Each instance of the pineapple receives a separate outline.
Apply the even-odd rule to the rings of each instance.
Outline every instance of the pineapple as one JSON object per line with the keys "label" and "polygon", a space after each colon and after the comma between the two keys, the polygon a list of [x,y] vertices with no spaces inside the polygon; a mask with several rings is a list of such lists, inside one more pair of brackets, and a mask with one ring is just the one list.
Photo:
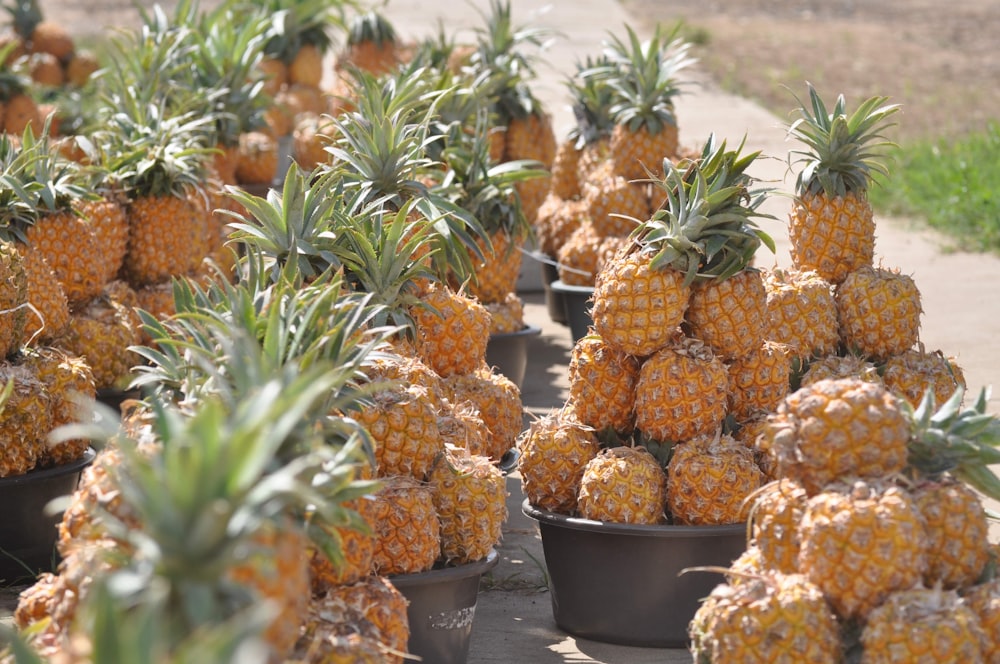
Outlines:
{"label": "pineapple", "polygon": [[813,86],[809,85],[809,104],[800,103],[799,117],[787,127],[789,135],[805,144],[803,149],[793,150],[790,157],[802,167],[796,179],[795,196],[789,220],[792,264],[797,269],[814,271],[833,285],[840,284],[850,272],[872,264],[874,250],[874,220],[867,193],[874,176],[887,174],[883,150],[893,145],[883,137],[883,132],[891,126],[890,119],[899,107],[878,96],[868,98],[849,115],[844,97],[839,96],[832,111],[828,110]]}
{"label": "pineapple", "polygon": [[408,475],[422,481],[437,458],[445,449],[437,427],[437,413],[429,401],[426,389],[416,386],[402,386],[379,389],[369,398],[370,403],[363,406],[354,417],[368,430],[372,439],[376,464],[376,476]]}
{"label": "pineapple", "polygon": [[729,662],[840,662],[844,653],[839,633],[840,627],[821,590],[802,575],[773,572],[743,573],[733,570],[738,582],[718,585],[704,601],[695,614],[690,626],[691,648],[696,664],[723,664]]}
{"label": "pineapple", "polygon": [[559,411],[554,411],[533,421],[520,442],[521,455],[518,460],[518,470],[522,479],[522,488],[530,503],[537,508],[564,514],[575,514],[577,509],[577,491],[586,465],[598,454],[600,447],[593,429],[574,420]]}
{"label": "pineapple", "polygon": [[339,557],[335,564],[322,549],[313,544],[309,548],[310,584],[314,596],[321,596],[337,586],[353,584],[373,574],[376,543],[374,526],[378,513],[378,504],[372,496],[366,495],[345,502],[342,507],[358,515],[360,521],[341,525],[325,524],[318,526],[339,541]]}
{"label": "pineapple", "polygon": [[433,491],[432,498],[440,521],[441,551],[446,563],[461,564],[485,559],[502,537],[502,528],[507,518],[506,481],[500,470],[487,457],[470,455],[467,450],[447,447],[427,476]]}
{"label": "pineapple", "polygon": [[73,38],[65,27],[51,20],[46,20],[37,0],[16,0],[4,8],[11,14],[12,25],[16,33],[32,53],[44,53],[52,56],[60,63],[66,63],[73,54],[75,49]]}
{"label": "pineapple", "polygon": [[764,281],[767,294],[767,304],[768,318],[764,334],[765,338],[789,345],[794,355],[801,360],[835,354],[839,344],[839,330],[836,315],[836,305],[831,284],[813,271],[802,271],[792,268],[781,268],[775,267],[764,272]]}
{"label": "pineapple", "polygon": [[241,185],[252,186],[269,185],[275,180],[279,167],[279,156],[277,140],[267,132],[259,131],[247,131],[240,134],[236,158],[235,181]]}
{"label": "pineapple", "polygon": [[903,661],[929,661],[954,663],[988,661],[983,658],[988,642],[986,635],[975,612],[961,600],[955,592],[932,588],[903,589],[890,595],[884,603],[872,610],[859,638],[863,651],[860,661],[866,664],[874,664]]}
{"label": "pineapple", "polygon": [[556,250],[553,254],[557,261],[557,271],[559,278],[564,284],[572,286],[595,286],[596,276],[601,270],[601,250],[603,239],[597,232],[592,222],[584,217]]}
{"label": "pineapple", "polygon": [[858,378],[822,380],[789,395],[770,418],[769,428],[761,444],[776,458],[780,475],[799,481],[811,495],[821,491],[826,484],[844,477],[879,478],[903,470],[907,462],[907,445],[910,435],[909,419],[897,400],[882,387]]}
{"label": "pineapple", "polygon": [[262,4],[261,10],[270,21],[263,33],[265,37],[264,49],[264,62],[281,63],[279,81],[287,79],[289,85],[303,85],[317,90],[323,79],[323,59],[333,43],[330,30],[335,20],[344,18],[333,13],[340,6],[306,0],[269,0]]}
{"label": "pineapple", "polygon": [[751,268],[744,268],[729,278],[698,283],[694,286],[685,319],[690,335],[702,340],[726,362],[747,356],[760,346],[763,341],[767,320],[767,295],[760,272]]}
{"label": "pineapple", "polygon": [[730,390],[727,412],[738,422],[745,422],[775,410],[788,393],[791,375],[791,364],[789,356],[789,349],[786,345],[764,340],[758,348],[728,363],[727,368]]}
{"label": "pineapple", "polygon": [[[743,270],[762,242],[773,250],[773,241],[751,222],[763,200],[764,193],[748,190],[750,179],[743,173],[758,153],[740,156],[742,146],[728,151],[725,141],[717,142],[713,135],[706,143],[700,157],[684,163],[682,170],[665,161],[666,176],[653,182],[666,194],[666,205],[637,227],[630,236],[631,240],[606,264],[596,279],[592,312],[595,329],[609,343],[637,356],[650,355],[665,345],[689,312],[694,284],[711,281],[723,282]],[[697,314],[695,320],[705,322],[698,330],[711,340],[720,338],[708,321],[721,315],[716,307]],[[751,330],[730,330],[729,334],[752,336],[763,334],[761,329]],[[751,308],[762,314],[763,298]],[[726,299],[724,305],[732,309],[741,305]],[[761,316],[754,316],[758,329],[764,324]],[[762,337],[748,347],[754,348]]]}
{"label": "pineapple", "polygon": [[868,481],[860,480],[830,483],[809,498],[799,529],[801,545],[798,562],[800,572],[821,589],[841,619],[863,621],[895,591],[908,589],[921,581],[927,566],[927,544],[921,518],[913,501],[905,490],[877,479]]}
{"label": "pineapple", "polygon": [[920,294],[912,278],[895,270],[867,266],[851,271],[837,287],[835,295],[841,342],[847,349],[873,359],[882,361],[911,349],[918,342],[921,313]]}
{"label": "pineapple", "polygon": [[914,408],[918,407],[926,391],[933,391],[935,403],[945,403],[957,389],[966,387],[964,375],[954,358],[946,358],[941,351],[926,351],[919,343],[917,347],[889,357],[885,364],[882,379],[887,388],[893,393],[909,402]]}
{"label": "pineapple", "polygon": [[116,277],[123,263],[127,248],[129,230],[125,210],[115,194],[109,192],[99,198],[86,198],[77,202],[77,211],[80,218],[86,223],[97,238],[102,263],[99,280],[106,284]]}
{"label": "pineapple", "polygon": [[52,397],[43,381],[22,356],[0,362],[0,384],[7,386],[9,393],[3,406],[3,416],[0,422],[0,477],[8,477],[25,473],[35,468],[43,451],[45,438],[52,429]]}
{"label": "pineapple", "polygon": [[435,284],[419,297],[419,302],[410,309],[416,327],[416,348],[419,356],[443,377],[472,374],[484,363],[490,328],[489,313],[481,303],[461,292],[457,292],[442,284]]}
{"label": "pineapple", "polygon": [[444,383],[450,394],[449,400],[456,403],[469,402],[477,409],[482,420],[490,433],[484,454],[495,463],[499,462],[508,451],[515,447],[518,436],[522,430],[523,414],[523,407],[520,390],[512,380],[488,366],[484,362],[473,372],[466,374],[455,374],[445,377]]}
{"label": "pineapple", "polygon": [[591,459],[582,470],[577,502],[580,517],[613,523],[654,524],[665,522],[667,478],[661,465],[645,448],[620,446],[603,450]]}
{"label": "pineapple", "polygon": [[609,160],[592,170],[582,187],[584,193],[582,198],[587,215],[599,236],[627,236],[634,230],[639,220],[648,218],[651,211],[647,189],[647,185],[641,182],[631,182],[613,172],[613,163]]}
{"label": "pineapple", "polygon": [[729,390],[729,380],[725,365],[699,340],[681,336],[674,345],[669,345],[650,356],[642,363],[636,388],[635,423],[644,438],[661,443],[680,443],[702,435],[711,434],[717,430],[726,415]]}
{"label": "pineapple", "polygon": [[[96,398],[96,389],[91,369],[82,358],[70,355],[56,348],[48,347],[37,347],[24,350],[26,366],[42,383],[51,400],[51,430],[64,425],[74,424],[81,420],[80,410],[84,401]],[[63,465],[82,458],[89,447],[90,441],[80,438],[43,443],[37,463],[41,467]]]}
{"label": "pineapple", "polygon": [[132,309],[137,304],[135,293],[122,282],[111,282],[101,295],[91,300],[79,311],[71,314],[65,333],[56,340],[54,345],[86,360],[92,370],[95,383],[98,390],[121,389],[128,378],[132,367],[139,363],[139,357],[131,352],[131,347],[138,344],[141,339],[139,323]]}
{"label": "pineapple", "polygon": [[510,291],[501,302],[488,303],[484,306],[490,314],[490,335],[512,334],[523,331],[527,327],[524,316],[524,300],[518,296],[516,291]]}
{"label": "pineapple", "polygon": [[857,355],[848,353],[844,355],[833,354],[826,356],[818,357],[809,363],[800,379],[799,386],[804,388],[824,380],[853,378],[884,386],[884,382],[875,364]]}
{"label": "pineapple", "polygon": [[0,357],[6,358],[20,347],[28,312],[26,304],[29,300],[28,291],[28,277],[23,264],[24,260],[14,243],[0,240],[0,308],[4,313],[0,315]]}
{"label": "pineapple", "polygon": [[798,573],[798,558],[800,546],[799,528],[808,500],[808,495],[804,488],[792,480],[785,478],[765,484],[754,497],[750,515],[752,544],[758,551],[762,567],[786,574]]}
{"label": "pineapple", "polygon": [[377,516],[373,525],[376,536],[376,545],[374,559],[374,570],[379,575],[410,574],[430,570],[441,555],[441,527],[435,507],[432,487],[409,476],[398,475],[381,478],[381,488],[374,494],[378,505]]}
{"label": "pineapple", "polygon": [[722,525],[744,522],[747,517],[747,498],[759,489],[763,482],[763,474],[757,465],[752,451],[728,435],[722,435],[721,431],[715,435],[694,438],[674,447],[667,469],[669,480],[667,490],[667,506],[675,525]]}
{"label": "pineapple", "polygon": [[635,426],[634,403],[640,372],[640,364],[637,358],[609,347],[598,334],[591,334],[578,339],[571,351],[568,377],[569,387],[569,401],[573,403],[576,417],[583,423],[599,432],[609,430],[623,437],[631,434]]}
{"label": "pineapple", "polygon": [[679,92],[678,73],[693,61],[687,55],[690,45],[676,36],[676,28],[672,33],[664,34],[658,25],[649,41],[641,42],[633,29],[626,25],[627,41],[613,35],[606,48],[612,62],[603,75],[608,77],[607,83],[613,90],[609,111],[614,120],[609,149],[615,172],[630,181],[646,178],[650,172],[655,177],[661,176],[665,161],[678,155],[678,128],[674,101]]}
{"label": "pineapple", "polygon": [[980,496],[965,484],[952,479],[934,480],[929,479],[921,482],[910,490],[922,519],[928,547],[928,564],[923,583],[930,588],[939,585],[946,589],[960,588],[970,586],[982,575],[990,558],[987,515],[981,504]]}
{"label": "pineapple", "polygon": [[400,62],[400,50],[395,29],[389,20],[381,13],[373,9],[352,18],[348,27],[347,49],[338,59],[337,69],[357,68],[375,75],[381,75],[395,69]]}
{"label": "pineapple", "polygon": [[1000,580],[994,579],[973,586],[961,593],[963,603],[974,611],[985,633],[986,642],[983,648],[984,661],[993,662],[1000,653],[1000,593]]}
{"label": "pineapple", "polygon": [[491,433],[480,415],[477,407],[468,400],[455,403],[448,401],[438,410],[438,428],[446,447],[454,447],[465,451],[474,456],[489,456],[489,440]]}

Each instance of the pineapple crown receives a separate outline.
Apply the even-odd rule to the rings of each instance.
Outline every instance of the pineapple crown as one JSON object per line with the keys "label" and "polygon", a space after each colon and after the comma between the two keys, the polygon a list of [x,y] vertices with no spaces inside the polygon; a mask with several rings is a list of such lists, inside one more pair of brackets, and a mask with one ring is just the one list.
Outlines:
{"label": "pineapple crown", "polygon": [[575,75],[567,79],[566,86],[573,101],[572,107],[575,123],[570,132],[570,138],[575,140],[575,148],[580,149],[610,135],[614,126],[614,122],[609,109],[613,101],[614,91],[605,78],[593,74],[604,70],[612,64],[608,57],[603,55],[596,58],[589,56],[582,62],[577,64]]}
{"label": "pineapple crown", "polygon": [[938,407],[935,402],[933,390],[926,390],[921,402],[915,409],[905,400],[899,400],[911,420],[911,434],[908,446],[908,464],[911,470],[919,474],[932,476],[947,472],[994,500],[1000,498],[1000,480],[988,465],[1000,462],[1000,420],[986,412],[989,395],[988,389],[982,389],[972,407],[963,408],[964,388],[959,387],[945,403]]}
{"label": "pineapple crown", "polygon": [[644,125],[651,134],[659,133],[664,127],[676,125],[674,100],[680,91],[679,72],[695,61],[687,55],[691,45],[678,37],[679,24],[669,33],[664,34],[658,23],[652,38],[642,43],[631,26],[626,25],[627,42],[612,34],[604,53],[610,64],[595,71],[591,75],[602,76],[613,91],[613,97],[608,110],[616,124],[624,125],[634,132]]}
{"label": "pineapple crown", "polygon": [[481,12],[485,28],[477,28],[476,50],[471,56],[469,66],[474,72],[491,71],[494,105],[500,124],[505,127],[512,118],[521,118],[542,112],[542,106],[529,85],[537,77],[533,65],[536,56],[525,49],[528,45],[543,51],[555,33],[549,29],[534,27],[516,27],[512,20],[510,3],[499,0],[491,0],[489,14]]}
{"label": "pineapple crown", "polygon": [[412,199],[411,211],[431,221],[444,252],[434,260],[446,261],[451,269],[466,275],[472,272],[471,253],[478,260],[484,259],[474,237],[485,237],[486,233],[477,219],[451,199],[447,192],[434,185],[435,175],[441,171],[428,155],[429,146],[445,137],[430,130],[443,92],[429,87],[420,72],[404,73],[401,69],[398,75],[380,80],[365,72],[357,71],[358,88],[357,111],[334,118],[339,134],[338,140],[325,148],[333,157],[331,163],[320,165],[319,171],[333,170],[338,175],[356,213],[377,205],[395,213]]}
{"label": "pineapple crown", "polygon": [[489,147],[485,132],[486,121],[481,121],[470,140],[454,143],[445,150],[444,160],[448,168],[444,186],[450,189],[455,203],[470,213],[488,233],[505,232],[512,237],[526,239],[532,235],[532,226],[524,214],[516,187],[516,183],[539,177],[546,177],[548,173],[540,162],[529,160],[512,160],[492,165],[489,155]]}
{"label": "pineapple crown", "polygon": [[274,283],[283,278],[296,283],[309,283],[339,268],[340,264],[333,250],[335,240],[331,221],[336,207],[345,203],[344,196],[334,171],[322,174],[310,183],[309,176],[293,161],[289,167],[280,192],[270,189],[264,198],[249,193],[237,187],[227,186],[229,196],[247,210],[247,215],[227,210],[222,211],[232,217],[233,239],[247,249],[247,261],[259,262],[261,271]]}
{"label": "pineapple crown", "polygon": [[728,150],[725,140],[717,142],[713,133],[707,141],[699,158],[683,161],[676,165],[664,159],[664,179],[651,179],[665,194],[665,202],[648,220],[639,224],[632,234],[632,238],[640,243],[645,251],[653,252],[653,269],[675,268],[685,272],[685,283],[715,279],[726,279],[747,267],[762,243],[774,252],[776,247],[769,235],[756,226],[753,218],[774,218],[757,210],[766,197],[767,189],[750,190],[753,181],[745,171],[760,153],[741,154],[746,139],[734,150]]}
{"label": "pineapple crown", "polygon": [[266,56],[280,60],[287,64],[291,63],[300,49],[305,45],[315,46],[322,54],[328,51],[334,41],[330,33],[332,27],[344,25],[345,21],[343,14],[344,5],[351,3],[342,1],[332,3],[327,0],[267,0],[261,10],[271,20],[265,34],[264,52]]}
{"label": "pineapple crown", "polygon": [[376,10],[371,10],[354,17],[349,24],[347,42],[349,46],[364,43],[372,43],[380,47],[384,44],[394,44],[397,40],[396,32],[392,24],[383,14]]}
{"label": "pineapple crown", "polygon": [[265,125],[264,116],[270,101],[262,92],[265,82],[258,65],[263,56],[265,41],[265,29],[268,19],[259,12],[247,15],[239,14],[234,7],[223,3],[214,11],[201,14],[192,35],[193,44],[191,73],[193,87],[212,100],[217,135],[220,143],[227,146],[237,145],[241,133],[261,128]]}
{"label": "pineapple crown", "polygon": [[805,144],[806,148],[789,151],[789,169],[795,164],[803,165],[796,179],[796,191],[799,195],[823,193],[829,197],[842,196],[848,193],[865,194],[875,176],[888,176],[884,151],[897,145],[886,139],[883,132],[895,124],[888,119],[900,109],[898,104],[887,104],[888,97],[874,96],[863,101],[853,113],[848,114],[843,94],[838,97],[833,109],[829,111],[812,84],[807,82],[809,97],[808,105],[795,97],[800,105],[798,112],[800,116],[788,126],[788,135]]}
{"label": "pineapple crown", "polygon": [[42,22],[44,18],[43,14],[37,0],[15,0],[4,7],[11,16],[11,24],[16,34],[26,41],[31,39],[38,24]]}
{"label": "pineapple crown", "polygon": [[[255,557],[272,554],[258,534],[291,530],[305,531],[307,518],[333,523],[345,517],[342,503],[372,490],[372,483],[356,481],[358,439],[340,448],[325,443],[321,427],[303,426],[303,422],[320,422],[328,417],[329,392],[338,384],[341,369],[320,363],[307,370],[291,364],[261,373],[261,381],[245,392],[228,394],[221,392],[201,395],[196,404],[177,404],[155,397],[146,397],[153,421],[150,438],[141,444],[111,428],[115,418],[107,413],[93,423],[67,428],[66,434],[86,435],[103,442],[115,437],[124,459],[110,471],[123,501],[133,509],[142,527],[130,528],[109,514],[106,520],[112,535],[132,542],[136,552],[116,576],[120,602],[133,607],[151,599],[146,593],[151,588],[164,592],[167,609],[163,625],[167,642],[177,648],[196,632],[225,622],[238,612],[265,598],[255,597],[250,587],[235,580],[229,571]],[[251,362],[260,355],[242,355],[257,343],[244,344],[238,334],[220,341],[223,354]],[[289,439],[308,434],[305,450],[289,458],[281,457]]]}

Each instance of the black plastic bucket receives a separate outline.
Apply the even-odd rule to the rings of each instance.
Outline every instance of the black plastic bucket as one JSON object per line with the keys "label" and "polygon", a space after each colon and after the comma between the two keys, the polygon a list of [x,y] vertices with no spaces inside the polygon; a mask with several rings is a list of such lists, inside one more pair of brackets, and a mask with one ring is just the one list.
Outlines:
{"label": "black plastic bucket", "polygon": [[0,521],[0,585],[13,585],[35,578],[39,573],[53,570],[59,559],[55,546],[58,536],[59,514],[47,514],[46,507],[54,499],[72,494],[85,467],[92,463],[97,453],[89,448],[83,457],[73,462],[59,466],[35,470],[24,474],[0,479],[0,505],[5,506],[5,515]]}
{"label": "black plastic bucket", "polygon": [[422,658],[423,662],[430,664],[463,664],[467,662],[481,576],[498,564],[500,555],[493,549],[485,559],[462,565],[431,570],[426,572],[388,577],[409,602],[408,615],[410,634],[408,645],[409,652]]}
{"label": "black plastic bucket", "polygon": [[528,348],[530,339],[541,334],[541,327],[528,325],[516,332],[491,334],[486,349],[486,363],[511,380],[519,389],[522,385],[526,371],[528,356]]}
{"label": "black plastic bucket", "polygon": [[566,516],[534,508],[525,500],[522,507],[524,514],[538,521],[548,575],[554,618],[560,628],[570,634],[591,640],[638,647],[684,648],[688,645],[688,627],[703,598],[724,579],[719,573],[694,571],[681,574],[683,569],[701,566],[727,566],[746,549],[746,524],[719,526],[672,526],[613,524]]}
{"label": "black plastic bucket", "polygon": [[591,309],[591,300],[595,288],[588,286],[582,286],[568,285],[559,280],[550,283],[550,288],[562,299],[566,318],[574,344],[581,338],[587,335],[592,324]]}
{"label": "black plastic bucket", "polygon": [[559,279],[558,270],[557,266],[550,258],[546,257],[540,260],[543,287],[547,312],[551,320],[556,323],[564,325],[568,324],[565,307],[562,294],[552,289],[551,284]]}

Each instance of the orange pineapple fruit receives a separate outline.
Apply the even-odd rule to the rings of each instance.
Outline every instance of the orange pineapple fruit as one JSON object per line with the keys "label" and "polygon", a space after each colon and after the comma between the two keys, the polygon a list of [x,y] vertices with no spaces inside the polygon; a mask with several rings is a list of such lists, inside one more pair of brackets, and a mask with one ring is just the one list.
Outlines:
{"label": "orange pineapple fruit", "polygon": [[941,481],[929,480],[920,483],[910,491],[923,522],[927,546],[928,565],[924,578],[924,585],[931,588],[939,584],[946,589],[964,588],[973,585],[982,575],[990,559],[987,516],[978,494],[964,483],[951,479]]}
{"label": "orange pineapple fruit", "polygon": [[889,598],[893,592],[910,588],[921,581],[927,566],[927,546],[921,518],[912,499],[904,489],[878,480],[859,480],[829,483],[809,498],[799,529],[801,544],[798,562],[800,572],[821,589],[840,618],[844,620],[865,620],[873,610]]}
{"label": "orange pineapple fruit", "polygon": [[440,525],[433,501],[432,488],[406,474],[382,478],[382,487],[373,495],[378,504],[377,516],[374,523],[376,542],[374,558],[374,570],[379,575],[410,574],[429,570],[441,555]]}
{"label": "orange pineapple fruit", "polygon": [[43,451],[45,440],[52,427],[52,397],[42,379],[32,370],[32,366],[22,358],[17,357],[0,362],[0,384],[11,385],[11,392],[4,405],[3,416],[0,420],[0,478],[21,475],[35,468]]}
{"label": "orange pineapple fruit", "polygon": [[[6,358],[20,347],[28,316],[35,318],[35,314],[29,311],[26,305],[29,300],[28,289],[30,273],[24,267],[24,258],[14,243],[0,240],[0,308],[3,312],[0,316],[0,358]],[[68,317],[68,307],[65,311]]]}
{"label": "orange pineapple fruit", "polygon": [[632,447],[620,446],[602,450],[585,465],[580,481],[577,504],[580,516],[589,519],[614,523],[645,524],[663,523],[666,504],[667,478],[659,461],[643,447]]}
{"label": "orange pineapple fruit", "polygon": [[728,403],[728,413],[738,422],[745,422],[757,416],[774,411],[788,393],[791,375],[791,364],[788,346],[770,341],[765,339],[757,348],[744,355],[733,360],[726,365],[730,389]]}
{"label": "orange pineapple fruit", "polygon": [[675,446],[668,465],[667,508],[676,525],[722,525],[746,522],[749,507],[747,499],[762,486],[764,477],[751,450],[728,435],[719,434],[697,437]]}
{"label": "orange pineapple fruit", "polygon": [[870,662],[909,661],[929,661],[958,664],[965,662],[986,661],[982,656],[988,645],[988,638],[975,612],[954,591],[919,587],[895,591],[880,605],[870,612],[860,635],[860,643],[864,650],[863,660]]}
{"label": "orange pineapple fruit", "polygon": [[356,414],[357,420],[366,428],[373,441],[377,476],[406,475],[422,480],[430,469],[438,455],[443,452],[443,443],[437,427],[437,412],[430,403],[425,389],[414,385],[403,385],[379,390],[369,398],[370,403],[362,406]]}
{"label": "orange pineapple fruit", "polygon": [[[42,383],[51,400],[51,429],[84,421],[81,401],[96,398],[96,389],[91,369],[84,360],[52,347],[37,347],[25,350],[25,365]],[[38,466],[59,466],[82,458],[89,447],[90,441],[82,438],[63,441],[58,444],[47,443],[42,445],[38,460]]]}
{"label": "orange pineapple fruit", "polygon": [[685,318],[689,334],[704,341],[724,362],[745,356],[760,346],[763,340],[768,315],[766,290],[760,272],[751,268],[746,268],[727,278],[707,281],[694,285]]}
{"label": "orange pineapple fruit", "polygon": [[515,447],[518,436],[522,430],[523,416],[523,406],[520,390],[512,380],[484,364],[470,374],[455,374],[444,378],[445,387],[450,391],[449,399],[454,402],[469,402],[478,410],[479,414],[490,433],[484,455],[497,462],[511,449]]}
{"label": "orange pineapple fruit", "polygon": [[919,340],[920,317],[922,313],[920,294],[912,278],[895,270],[883,268],[863,267],[849,273],[837,288],[835,294],[841,343],[846,348],[867,357],[882,361],[911,349]]}
{"label": "orange pineapple fruit", "polygon": [[810,362],[800,379],[799,387],[806,387],[824,380],[854,378],[881,385],[884,384],[877,367],[874,363],[854,354],[837,355],[833,354],[827,356],[819,357]]}
{"label": "orange pineapple fruit", "polygon": [[637,358],[607,345],[598,334],[588,334],[577,341],[571,351],[568,376],[569,388],[569,400],[574,403],[576,417],[582,423],[600,432],[610,430],[623,437],[631,434],[635,426],[634,408],[640,364]]}
{"label": "orange pineapple fruit", "polygon": [[764,271],[764,281],[767,294],[768,319],[764,334],[766,338],[789,345],[795,356],[803,359],[834,354],[839,345],[839,332],[836,315],[836,306],[831,284],[813,271],[802,271],[791,268],[775,268]]}
{"label": "orange pineapple fruit", "polygon": [[376,543],[374,530],[379,504],[370,496],[365,495],[343,503],[343,507],[356,513],[360,519],[361,523],[340,526],[323,524],[318,526],[334,533],[339,543],[340,558],[336,561],[332,561],[317,547],[309,546],[309,561],[311,588],[314,596],[323,595],[333,587],[355,583],[373,573],[374,558]]}
{"label": "orange pineapple fruit", "polygon": [[428,474],[428,482],[433,490],[432,498],[440,523],[441,551],[446,563],[461,564],[485,559],[502,537],[502,528],[507,518],[506,481],[503,474],[488,457],[476,456],[461,448],[446,448]]}
{"label": "orange pineapple fruit", "polygon": [[489,313],[482,304],[460,292],[456,292],[443,285],[433,285],[420,298],[422,304],[410,308],[416,327],[416,347],[419,356],[443,377],[459,374],[471,374],[483,363],[489,335]]}
{"label": "orange pineapple fruit", "polygon": [[780,475],[798,481],[812,494],[822,490],[826,484],[845,477],[878,478],[903,470],[907,462],[907,445],[910,435],[909,420],[896,399],[882,386],[856,378],[821,380],[791,393],[771,416],[768,430],[761,444],[776,458]]}
{"label": "orange pineapple fruit", "polygon": [[729,390],[728,376],[725,365],[699,340],[681,336],[676,342],[654,353],[642,363],[636,388],[635,415],[636,428],[647,438],[662,443],[683,442],[702,435],[711,434],[720,426],[726,413]]}
{"label": "orange pineapple fruit", "polygon": [[786,477],[766,484],[755,494],[750,508],[751,542],[757,548],[762,567],[787,574],[792,574],[798,572],[798,560],[800,541],[798,529],[804,513],[808,499],[808,494],[802,486]]}
{"label": "orange pineapple fruit", "polygon": [[941,351],[927,351],[921,346],[891,356],[886,360],[883,371],[882,380],[889,391],[904,399],[915,408],[919,405],[927,390],[933,391],[935,403],[943,404],[960,388],[964,390],[966,386],[963,372],[954,358],[946,358]]}
{"label": "orange pineapple fruit", "polygon": [[537,508],[564,514],[574,514],[577,509],[577,492],[586,464],[598,454],[600,447],[594,430],[556,410],[532,421],[520,442],[521,455],[518,460],[518,470],[522,480],[522,488],[530,503]]}
{"label": "orange pineapple fruit", "polygon": [[806,145],[803,149],[793,150],[790,157],[802,165],[795,184],[796,193],[789,219],[792,265],[801,270],[813,270],[832,284],[840,284],[852,271],[871,265],[874,251],[874,219],[866,194],[874,176],[887,174],[882,150],[891,145],[882,134],[891,124],[889,120],[899,106],[886,104],[886,97],[869,97],[852,113],[848,114],[844,97],[839,96],[833,109],[829,112],[815,88],[809,84],[809,103],[800,103],[799,117],[789,125],[788,134]]}

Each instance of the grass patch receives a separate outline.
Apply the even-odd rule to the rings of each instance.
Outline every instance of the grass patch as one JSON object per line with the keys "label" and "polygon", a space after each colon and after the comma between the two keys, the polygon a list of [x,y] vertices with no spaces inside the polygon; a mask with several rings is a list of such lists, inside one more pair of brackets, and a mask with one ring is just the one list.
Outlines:
{"label": "grass patch", "polygon": [[890,176],[870,191],[872,204],[879,212],[897,216],[920,217],[931,227],[954,238],[959,248],[970,251],[984,251],[1000,253],[1000,123],[991,123],[985,131],[971,134],[959,140],[949,141],[944,140],[920,142],[906,145],[898,154],[895,163],[891,165]]}

